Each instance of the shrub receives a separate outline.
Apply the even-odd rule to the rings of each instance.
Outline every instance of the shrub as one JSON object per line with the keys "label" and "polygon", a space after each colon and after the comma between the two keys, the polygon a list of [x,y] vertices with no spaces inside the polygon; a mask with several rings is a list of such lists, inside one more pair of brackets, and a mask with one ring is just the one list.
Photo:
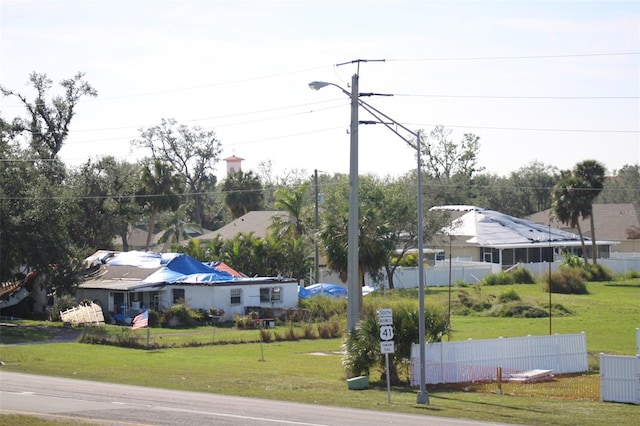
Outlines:
{"label": "shrub", "polygon": [[489,274],[484,277],[481,282],[482,285],[492,286],[495,285],[509,285],[515,283],[513,276],[504,271],[499,271],[501,272]]}
{"label": "shrub", "polygon": [[269,329],[260,328],[260,334],[261,340],[262,342],[267,343],[271,342],[272,337],[271,332]]}
{"label": "shrub", "polygon": [[110,341],[106,328],[103,326],[94,326],[90,327],[86,327],[84,330],[79,342],[83,343],[94,344],[106,344]]}
{"label": "shrub", "polygon": [[620,279],[633,279],[640,278],[640,272],[638,271],[633,270],[629,270],[622,274],[620,274]]}
{"label": "shrub", "polygon": [[339,337],[342,335],[342,330],[341,323],[338,317],[334,316],[329,320],[322,323],[318,323],[317,327],[320,338],[327,339]]}
{"label": "shrub", "polygon": [[300,299],[299,306],[310,311],[312,317],[317,321],[325,321],[335,315],[344,314],[346,311],[346,306],[347,304],[346,299],[335,299],[321,295],[322,296],[317,296],[306,299]]}
{"label": "shrub", "polygon": [[491,303],[480,298],[476,298],[471,295],[465,290],[459,290],[457,296],[458,300],[454,301],[454,305],[460,308],[456,313],[463,315],[467,315],[471,312],[480,312],[491,308]]}
{"label": "shrub", "polygon": [[601,265],[597,264],[590,264],[582,269],[581,272],[582,277],[587,281],[601,282],[613,280],[613,275],[611,271],[607,268]]}
{"label": "shrub", "polygon": [[531,272],[527,268],[519,267],[508,272],[513,277],[515,284],[535,284],[535,279]]}
{"label": "shrub", "polygon": [[313,324],[307,324],[306,323],[303,329],[304,338],[307,339],[314,339],[318,338],[318,336],[314,328]]}
{"label": "shrub", "polygon": [[203,321],[202,313],[189,307],[186,303],[179,303],[168,308],[163,311],[160,321],[163,326],[167,326],[174,324],[189,327],[194,325]]}
{"label": "shrub", "polygon": [[52,307],[51,312],[51,321],[61,321],[60,312],[74,307],[78,305],[74,296],[68,295],[64,295],[56,298]]}
{"label": "shrub", "polygon": [[522,299],[519,295],[513,288],[510,289],[502,292],[498,297],[498,301],[501,303],[505,303],[513,301],[519,301]]}
{"label": "shrub", "polygon": [[513,301],[504,304],[494,310],[491,314],[491,316],[498,317],[508,317],[531,318],[539,318],[548,317],[548,312],[541,307],[525,302],[517,301]]}
{"label": "shrub", "polygon": [[550,278],[547,272],[543,278],[546,284],[546,291],[548,292],[564,294],[589,294],[579,269],[570,267],[562,267],[557,272],[552,273]]}

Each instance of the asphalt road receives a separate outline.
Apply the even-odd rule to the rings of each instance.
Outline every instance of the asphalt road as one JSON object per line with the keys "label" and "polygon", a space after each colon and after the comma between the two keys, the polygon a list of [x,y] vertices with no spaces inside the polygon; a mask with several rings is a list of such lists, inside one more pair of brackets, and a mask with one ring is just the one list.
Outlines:
{"label": "asphalt road", "polygon": [[170,390],[6,372],[0,372],[0,414],[16,413],[41,416],[62,421],[82,421],[88,423],[110,425],[305,425],[313,426],[326,425],[361,425],[366,426],[390,424],[401,425],[428,425],[461,426],[494,424],[462,420],[376,411],[333,407],[211,394]]}

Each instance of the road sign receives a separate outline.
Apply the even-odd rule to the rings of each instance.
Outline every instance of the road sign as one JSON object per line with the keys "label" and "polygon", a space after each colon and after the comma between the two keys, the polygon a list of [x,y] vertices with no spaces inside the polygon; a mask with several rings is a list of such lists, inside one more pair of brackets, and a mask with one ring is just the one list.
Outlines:
{"label": "road sign", "polygon": [[394,334],[394,330],[392,325],[383,325],[381,326],[380,327],[380,338],[382,341],[386,341],[393,340]]}
{"label": "road sign", "polygon": [[380,344],[380,350],[382,354],[387,354],[396,352],[395,351],[393,339],[389,341],[381,341]]}
{"label": "road sign", "polygon": [[390,308],[381,308],[383,309],[378,309],[378,319],[379,325],[383,326],[384,325],[392,325],[392,309]]}

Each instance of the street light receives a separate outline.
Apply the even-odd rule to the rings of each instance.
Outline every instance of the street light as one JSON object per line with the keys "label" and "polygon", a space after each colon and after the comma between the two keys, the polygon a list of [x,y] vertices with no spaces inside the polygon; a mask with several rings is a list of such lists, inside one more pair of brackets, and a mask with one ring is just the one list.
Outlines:
{"label": "street light", "polygon": [[[424,278],[423,208],[422,197],[421,146],[421,131],[414,132],[409,129],[367,103],[359,99],[358,84],[358,76],[356,73],[352,78],[352,93],[333,83],[318,81],[309,83],[310,89],[317,90],[330,85],[338,88],[351,99],[351,152],[350,183],[351,187],[349,199],[348,246],[348,291],[350,295],[358,294],[358,301],[352,301],[353,297],[348,297],[347,316],[349,331],[354,331],[359,315],[359,297],[361,290],[356,279],[352,279],[353,274],[358,274],[358,168],[358,105],[362,107],[379,121],[373,123],[384,125],[417,151],[417,181],[418,191],[417,198],[419,267],[418,271],[419,289],[419,335],[420,357],[420,390],[417,396],[417,404],[429,404],[429,396],[426,388],[425,355],[425,329]],[[415,144],[398,132],[391,124],[401,128],[416,138]]]}
{"label": "street light", "polygon": [[347,279],[347,289],[348,293],[347,306],[347,328],[349,333],[354,332],[359,318],[361,289],[359,285],[359,226],[358,221],[359,211],[359,186],[358,163],[358,108],[359,102],[358,81],[359,77],[357,73],[352,76],[351,93],[336,84],[326,82],[316,81],[309,83],[309,87],[315,91],[327,86],[333,86],[338,88],[351,99],[350,147],[350,182],[348,228]]}

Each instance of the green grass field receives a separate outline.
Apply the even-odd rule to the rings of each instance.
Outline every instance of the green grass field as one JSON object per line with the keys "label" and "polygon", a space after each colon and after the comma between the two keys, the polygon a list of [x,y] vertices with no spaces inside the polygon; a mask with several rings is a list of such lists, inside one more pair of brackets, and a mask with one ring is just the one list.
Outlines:
{"label": "green grass field", "polygon": [[[75,343],[4,346],[0,347],[0,359],[3,363],[2,370],[167,388],[303,402],[321,405],[342,406],[423,414],[518,424],[591,425],[602,424],[635,425],[640,415],[640,406],[626,404],[604,403],[587,398],[566,399],[533,384],[529,389],[540,389],[529,396],[515,396],[506,389],[500,396],[494,389],[476,387],[466,391],[454,386],[428,387],[431,398],[430,405],[416,405],[416,388],[400,387],[392,389],[392,404],[387,403],[386,386],[379,380],[381,371],[372,372],[370,389],[362,391],[347,390],[344,371],[341,366],[341,339],[315,339],[285,342],[225,344],[152,350],[141,350]],[[635,328],[640,327],[640,279],[611,283],[589,283],[589,295],[576,296],[552,294],[552,303],[561,303],[572,315],[552,317],[552,333],[586,332],[588,351],[594,355],[600,352],[635,355]],[[453,315],[451,340],[477,339],[549,334],[549,318],[504,318]],[[224,338],[256,342],[260,331],[205,327],[195,330],[220,343]],[[516,290],[522,299],[548,305],[548,294],[544,293],[540,284],[507,286]],[[430,289],[426,293],[427,304],[447,304],[448,288]],[[174,334],[187,341],[194,338],[180,330],[151,329],[151,334]],[[482,287],[481,294],[498,296],[508,287]],[[7,343],[8,332],[3,327],[1,341]],[[567,380],[589,380],[589,376],[575,379],[561,379],[556,386]],[[390,300],[399,296],[390,291],[384,297]],[[27,333],[24,339],[42,337]],[[0,416],[0,423],[11,421],[5,416]],[[453,298],[459,289],[455,286],[452,290]],[[138,330],[141,336],[146,336],[146,330]]]}

